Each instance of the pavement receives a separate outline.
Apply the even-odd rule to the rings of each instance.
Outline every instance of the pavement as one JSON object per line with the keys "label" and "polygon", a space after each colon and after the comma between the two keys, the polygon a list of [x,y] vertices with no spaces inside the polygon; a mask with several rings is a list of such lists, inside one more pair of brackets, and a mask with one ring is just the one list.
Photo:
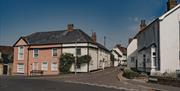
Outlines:
{"label": "pavement", "polygon": [[77,75],[71,74],[64,74],[57,76],[53,76],[33,77],[24,77],[16,76],[4,77],[0,77],[0,91],[13,91],[11,90],[20,91],[34,91],[32,90],[41,91],[62,91],[60,90],[66,91],[70,91],[74,90],[81,91],[93,91],[91,90],[100,91],[180,91],[180,88],[176,87],[169,86],[165,85],[154,84],[150,83],[146,83],[145,81],[139,80],[132,80],[121,77],[123,78],[120,80],[118,80],[117,76],[121,71],[120,72],[119,68],[108,68],[108,69],[97,71],[89,73],[78,73]]}

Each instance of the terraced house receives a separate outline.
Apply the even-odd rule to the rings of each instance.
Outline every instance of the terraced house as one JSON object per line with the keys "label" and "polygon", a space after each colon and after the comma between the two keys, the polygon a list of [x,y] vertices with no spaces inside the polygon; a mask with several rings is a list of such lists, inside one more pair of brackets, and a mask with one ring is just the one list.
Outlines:
{"label": "terraced house", "polygon": [[149,73],[149,74],[153,75],[165,73],[173,73],[179,70],[180,70],[180,4],[178,4],[176,0],[168,0],[167,5],[167,11],[166,13],[159,17],[148,25],[146,25],[145,20],[142,20],[140,26],[140,30],[135,36],[128,46],[127,50],[128,54],[128,66],[132,68],[135,68],[140,71]]}
{"label": "terraced house", "polygon": [[[92,58],[88,67],[87,64],[81,64],[81,65],[77,67],[77,72],[86,72],[96,70],[110,66],[110,51],[107,49],[102,45],[96,42],[96,33],[94,32],[91,37],[84,32],[80,29],[74,29],[73,24],[68,24],[67,30],[55,31],[43,32],[39,32],[33,33],[27,36],[21,37],[19,39],[14,45],[14,58],[13,69],[13,73],[16,74],[30,75],[31,72],[35,70],[42,70],[44,75],[55,75],[60,73],[59,67],[59,63],[61,54],[66,53],[71,53],[75,55],[75,51],[78,55],[90,55]],[[74,66],[73,64],[70,70],[72,72],[74,72]]]}

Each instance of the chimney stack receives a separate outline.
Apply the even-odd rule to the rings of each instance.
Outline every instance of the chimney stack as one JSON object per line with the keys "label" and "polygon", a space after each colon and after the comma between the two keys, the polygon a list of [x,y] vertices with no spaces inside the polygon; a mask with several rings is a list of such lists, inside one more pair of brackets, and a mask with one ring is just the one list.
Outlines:
{"label": "chimney stack", "polygon": [[128,43],[130,44],[133,39],[134,38],[129,38]]}
{"label": "chimney stack", "polygon": [[74,25],[72,24],[68,24],[67,26],[67,30],[70,32],[74,30]]}
{"label": "chimney stack", "polygon": [[167,11],[168,11],[173,8],[178,4],[177,1],[178,0],[168,0],[167,5]]}
{"label": "chimney stack", "polygon": [[96,32],[92,32],[92,36],[93,42],[96,42]]}
{"label": "chimney stack", "polygon": [[146,21],[145,20],[141,20],[140,29],[140,31],[144,29],[146,26]]}

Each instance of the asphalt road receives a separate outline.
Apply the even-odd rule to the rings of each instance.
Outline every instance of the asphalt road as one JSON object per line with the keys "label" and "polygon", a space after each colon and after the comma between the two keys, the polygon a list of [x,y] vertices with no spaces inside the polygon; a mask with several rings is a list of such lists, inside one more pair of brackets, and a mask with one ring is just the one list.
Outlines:
{"label": "asphalt road", "polygon": [[68,83],[61,81],[55,82],[57,81],[51,81],[43,79],[28,79],[23,77],[19,78],[12,78],[4,77],[0,77],[0,91],[123,91],[125,90],[120,90],[108,88],[94,86],[79,84],[72,83]]}

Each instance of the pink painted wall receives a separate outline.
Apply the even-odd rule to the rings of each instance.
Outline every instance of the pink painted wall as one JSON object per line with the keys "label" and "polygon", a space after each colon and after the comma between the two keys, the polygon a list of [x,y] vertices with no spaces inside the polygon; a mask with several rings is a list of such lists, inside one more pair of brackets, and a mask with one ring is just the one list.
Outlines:
{"label": "pink painted wall", "polygon": [[[44,61],[48,62],[48,70],[46,71],[44,71],[44,75],[55,75],[59,74],[59,70],[57,71],[51,71],[51,64],[52,62],[56,62],[58,65],[59,67],[59,61],[61,53],[61,49],[60,46],[62,45],[44,45],[28,46],[23,46],[24,48],[24,60],[18,60],[18,46],[22,45],[20,44],[25,45],[24,43],[26,43],[22,40],[20,40],[14,48],[14,57],[13,68],[13,72],[14,74],[18,74],[17,71],[17,64],[19,63],[23,63],[24,65],[24,75],[27,75],[27,71],[29,76],[30,75],[30,71],[34,70],[33,69],[33,64],[34,62],[38,62],[38,70],[41,70],[42,61],[43,63]],[[37,48],[39,52],[38,54],[39,54],[38,58],[33,58],[33,49],[36,48]],[[57,52],[58,56],[57,57],[53,57],[52,54],[52,48],[57,48]],[[28,55],[28,47],[29,49],[29,58]],[[27,68],[28,66],[28,70]]]}

